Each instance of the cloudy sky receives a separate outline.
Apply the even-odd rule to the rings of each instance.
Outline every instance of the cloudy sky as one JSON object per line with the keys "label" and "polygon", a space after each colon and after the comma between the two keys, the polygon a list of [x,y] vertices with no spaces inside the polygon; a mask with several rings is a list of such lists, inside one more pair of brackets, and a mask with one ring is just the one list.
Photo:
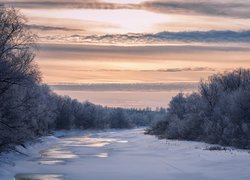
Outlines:
{"label": "cloudy sky", "polygon": [[87,100],[109,106],[134,107],[153,107],[162,106],[166,107],[170,98],[179,91],[190,92],[196,88],[196,84],[202,79],[206,79],[209,75],[241,67],[250,68],[250,0],[166,0],[30,0],[0,0],[7,6],[18,7],[27,18],[29,26],[39,37],[39,44],[40,48],[36,60],[42,72],[44,82],[50,84],[53,89],[60,94],[69,95],[80,100]]}

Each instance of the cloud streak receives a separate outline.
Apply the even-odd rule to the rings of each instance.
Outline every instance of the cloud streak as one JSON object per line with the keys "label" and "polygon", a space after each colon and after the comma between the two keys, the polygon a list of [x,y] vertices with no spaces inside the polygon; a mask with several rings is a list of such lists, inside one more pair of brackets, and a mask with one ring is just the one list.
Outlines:
{"label": "cloud streak", "polygon": [[192,42],[197,43],[235,43],[250,43],[250,30],[242,31],[217,31],[213,30],[211,31],[195,31],[169,32],[167,31],[154,34],[137,34],[133,33],[127,34],[118,34],[96,35],[88,35],[90,36],[82,35],[77,35],[50,37],[44,37],[40,40],[46,41],[46,38],[52,40],[57,40],[70,42],[85,43],[92,43],[115,44],[145,44],[167,44],[171,42],[184,42],[188,43]]}
{"label": "cloud streak", "polygon": [[20,1],[14,0],[7,0],[3,1],[3,4],[8,5],[9,5],[21,8],[32,9],[111,9],[109,10],[116,9],[138,9],[138,6],[135,4],[126,4],[110,3],[101,1],[91,0],[83,0],[85,1],[79,0],[75,0],[71,1],[67,0],[59,0],[61,1],[55,0],[39,0],[41,1],[33,0],[18,0]]}
{"label": "cloud streak", "polygon": [[62,84],[50,85],[50,86],[53,90],[57,90],[76,91],[173,91],[177,90],[178,91],[189,90],[193,90],[197,88],[197,83],[186,83],[182,82],[184,83],[149,83],[129,84],[124,84],[120,83],[114,84],[110,83],[100,84]]}
{"label": "cloud streak", "polygon": [[220,16],[229,17],[246,18],[250,18],[250,1],[248,0],[243,1],[243,0],[236,1],[228,0],[227,1],[213,0],[208,1],[202,0],[197,1],[197,0],[186,1],[182,0],[164,0],[146,1],[139,4],[126,4],[112,3],[103,1],[91,0],[84,0],[86,1],[76,0],[72,1],[66,0],[39,0],[41,1],[33,0],[5,0],[1,3],[21,8],[32,9],[106,9],[110,10],[117,9],[131,9],[144,10],[151,11],[159,13],[164,13],[168,14],[170,13],[190,15],[197,15]]}
{"label": "cloud streak", "polygon": [[[242,47],[238,45],[234,45],[230,47],[218,45],[207,46],[207,45],[202,46],[194,45],[183,45],[175,46],[177,45],[155,46],[121,46],[99,45],[93,45],[71,44],[69,43],[65,44],[61,44],[43,43],[39,45],[40,49],[39,58],[41,61],[46,58],[53,59],[61,59],[59,60],[68,59],[72,59],[72,57],[77,59],[81,59],[82,61],[95,60],[97,59],[102,60],[118,59],[122,61],[132,60],[145,61],[158,60],[167,59],[168,61],[172,61],[172,58],[165,58],[168,57],[172,57],[172,53],[173,54],[181,57],[177,58],[183,59],[188,58],[187,54],[193,56],[198,54],[209,53],[222,52],[229,53],[227,52],[242,53],[246,53],[247,55],[250,49],[249,47]],[[207,59],[205,61],[215,59],[213,58],[204,58],[193,58],[200,61]],[[226,59],[239,59],[235,56],[231,56]],[[222,61],[225,59],[219,59]]]}
{"label": "cloud streak", "polygon": [[189,67],[187,68],[171,68],[165,69],[149,70],[143,70],[141,71],[152,72],[150,71],[155,72],[167,72],[169,73],[174,72],[172,73],[179,72],[195,72],[210,71],[216,71],[216,69],[207,67],[195,67],[193,68]]}
{"label": "cloud streak", "polygon": [[31,24],[27,25],[27,27],[33,30],[46,31],[85,31],[82,29],[77,29],[64,27],[54,26],[38,25],[34,24]]}
{"label": "cloud streak", "polygon": [[189,14],[193,14],[215,16],[220,16],[244,18],[250,18],[250,2],[249,0],[243,1],[232,1],[228,0],[227,2],[223,1],[216,0],[208,1],[200,0],[202,1],[185,1],[179,0],[175,1],[171,1],[165,0],[167,1],[148,1],[141,4],[141,6],[145,9],[156,12],[161,13],[169,13],[184,14],[188,15]]}
{"label": "cloud streak", "polygon": [[189,67],[185,68],[174,68],[160,69],[144,70],[137,70],[121,69],[106,69],[90,70],[80,70],[78,71],[93,72],[99,71],[106,72],[159,72],[168,73],[185,72],[195,72],[212,71],[216,71],[216,69],[207,67],[197,67],[191,68],[193,67]]}

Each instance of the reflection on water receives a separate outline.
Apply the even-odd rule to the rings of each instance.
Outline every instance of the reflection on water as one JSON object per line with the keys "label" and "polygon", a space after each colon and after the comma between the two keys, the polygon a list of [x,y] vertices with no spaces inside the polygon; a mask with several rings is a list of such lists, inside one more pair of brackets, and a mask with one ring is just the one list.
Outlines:
{"label": "reflection on water", "polygon": [[128,141],[126,140],[119,140],[116,142],[121,143],[128,143]]}
{"label": "reflection on water", "polygon": [[73,153],[71,152],[73,151],[62,149],[64,148],[50,148],[52,149],[48,149],[44,151],[40,152],[43,157],[51,158],[62,159],[68,159],[77,158],[78,156]]}
{"label": "reflection on water", "polygon": [[103,147],[110,144],[111,143],[116,143],[114,142],[123,143],[129,142],[128,141],[116,139],[110,138],[97,138],[85,136],[82,136],[78,137],[64,138],[64,142],[66,146],[70,146],[75,147],[79,146],[80,147]]}
{"label": "reflection on water", "polygon": [[[85,136],[78,136],[76,137],[66,137],[61,139],[61,144],[57,145],[57,147],[53,147],[42,151],[40,152],[41,156],[41,157],[36,160],[38,164],[43,165],[62,165],[66,164],[66,159],[81,158],[95,157],[98,158],[105,158],[109,157],[109,156],[108,152],[98,152],[99,150],[96,153],[97,147],[98,149],[113,143],[126,143],[129,141],[125,140],[118,139],[112,138],[100,138]],[[92,147],[94,151],[92,151],[91,149]],[[91,150],[90,152],[87,151]]]}
{"label": "reflection on water", "polygon": [[82,145],[85,147],[103,147],[111,143],[104,142],[100,142],[98,143],[94,143]]}
{"label": "reflection on water", "polygon": [[101,153],[94,156],[96,157],[103,158],[107,158],[108,157],[108,153]]}
{"label": "reflection on water", "polygon": [[16,176],[15,174],[14,180],[66,180],[66,179],[63,175],[53,174],[17,174]]}
{"label": "reflection on water", "polygon": [[[109,153],[108,148],[102,148],[112,143],[126,143],[129,141],[119,139],[111,138],[99,138],[86,136],[68,137],[61,138],[61,142],[53,147],[42,151],[40,153],[41,156],[32,160],[32,162],[36,162],[38,165],[42,165],[41,168],[45,166],[51,166],[64,165],[68,162],[71,162],[70,159],[77,158],[109,158]],[[17,174],[14,178],[14,180],[63,180],[70,179],[65,177],[65,175],[57,174],[29,174]]]}
{"label": "reflection on water", "polygon": [[57,165],[62,164],[60,165],[65,164],[65,161],[59,160],[41,160],[37,162],[39,163],[37,164],[46,165]]}
{"label": "reflection on water", "polygon": [[81,157],[86,158],[91,158],[95,157],[100,158],[105,158],[109,157],[108,153],[100,153],[96,154],[92,153],[94,154],[81,154],[80,158]]}

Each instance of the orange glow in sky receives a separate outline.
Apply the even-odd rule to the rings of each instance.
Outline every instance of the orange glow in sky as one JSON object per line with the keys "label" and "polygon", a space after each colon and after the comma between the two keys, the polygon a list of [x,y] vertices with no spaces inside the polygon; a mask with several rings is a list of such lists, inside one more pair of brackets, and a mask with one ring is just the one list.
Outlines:
{"label": "orange glow in sky", "polygon": [[[233,0],[221,1],[217,0],[207,1],[192,0],[188,1],[154,0],[109,0],[103,1],[61,0],[40,1],[34,0],[3,0],[6,4],[18,7],[27,18],[31,29],[39,36],[40,49],[37,55],[36,60],[43,74],[43,82],[51,84],[77,84],[114,83],[118,84],[145,83],[196,83],[214,73],[226,71],[241,67],[250,68],[250,23],[249,0],[243,1],[237,1],[237,6],[233,5]],[[115,98],[111,92],[106,92],[109,99],[102,99],[100,93],[82,92],[59,90],[61,94],[70,95],[81,100],[92,100],[96,103],[107,105],[124,107],[165,106],[174,92],[155,92],[149,95],[146,88],[142,96],[131,93],[116,93]],[[145,100],[136,105],[140,98]],[[161,101],[163,95],[169,98]],[[128,98],[125,104],[124,96]],[[136,101],[132,100],[137,97]]]}

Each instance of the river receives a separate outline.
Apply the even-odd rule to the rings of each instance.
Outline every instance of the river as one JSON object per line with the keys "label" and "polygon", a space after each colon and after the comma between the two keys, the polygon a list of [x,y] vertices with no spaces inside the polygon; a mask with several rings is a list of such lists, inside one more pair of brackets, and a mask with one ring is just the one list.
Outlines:
{"label": "river", "polygon": [[250,179],[250,155],[248,151],[242,150],[232,149],[224,151],[214,151],[206,150],[210,145],[204,143],[169,140],[159,140],[153,136],[143,134],[143,129],[134,129],[130,130],[87,131],[57,132],[55,137],[48,137],[43,139],[44,142],[39,143],[24,150],[28,156],[10,153],[6,155],[9,161],[13,161],[13,164],[9,163],[1,165],[0,176],[1,180],[77,180],[164,180],[168,179],[173,180],[202,180],[231,179],[233,180]]}

